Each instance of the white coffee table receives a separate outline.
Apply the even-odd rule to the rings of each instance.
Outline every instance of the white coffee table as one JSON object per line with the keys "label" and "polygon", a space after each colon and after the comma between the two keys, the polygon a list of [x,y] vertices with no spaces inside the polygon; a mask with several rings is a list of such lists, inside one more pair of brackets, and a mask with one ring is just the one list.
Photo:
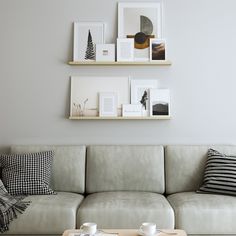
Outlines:
{"label": "white coffee table", "polygon": [[[114,234],[114,236],[116,235],[121,236],[139,236],[138,232],[140,232],[136,229],[101,229],[102,233],[104,233],[104,236]],[[176,229],[162,229],[161,232],[156,235],[161,236],[187,236],[186,232],[184,230]],[[70,236],[70,235],[78,233],[78,234],[82,231],[75,229],[71,229],[65,231],[62,236]],[[103,234],[101,235],[103,236]]]}

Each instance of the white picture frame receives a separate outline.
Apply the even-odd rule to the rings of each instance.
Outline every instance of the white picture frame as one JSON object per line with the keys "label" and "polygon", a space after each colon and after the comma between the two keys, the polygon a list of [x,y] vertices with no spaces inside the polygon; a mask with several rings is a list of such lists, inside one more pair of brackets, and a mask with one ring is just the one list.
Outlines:
{"label": "white picture frame", "polygon": [[130,61],[134,61],[134,40],[132,39],[128,39],[118,38],[117,41],[117,61],[125,61],[129,62]]}
{"label": "white picture frame", "polygon": [[102,92],[112,91],[117,93],[118,99],[117,104],[118,111],[118,115],[121,116],[122,104],[130,103],[130,97],[129,82],[130,78],[127,76],[71,76],[71,84],[70,107],[70,117],[79,117],[77,116],[93,117],[98,116],[99,112],[99,93]]}
{"label": "white picture frame", "polygon": [[142,105],[140,104],[123,104],[122,107],[122,116],[125,117],[141,117],[142,115]]}
{"label": "white picture frame", "polygon": [[[128,38],[132,37],[135,38],[134,61],[149,61],[150,54],[149,45],[149,38],[163,38],[163,0],[158,0],[155,2],[119,2],[118,7],[118,38]],[[140,33],[144,33],[146,38],[140,37],[139,36],[140,40],[145,40],[140,44],[146,46],[139,47],[137,37]]]}
{"label": "white picture frame", "polygon": [[[132,79],[130,80],[131,98],[131,104],[141,104],[142,106],[143,117],[144,116],[149,116],[149,89],[154,88],[158,88],[158,80],[156,79]],[[143,102],[142,100],[143,98]]]}
{"label": "white picture frame", "polygon": [[150,101],[149,99],[150,105],[150,115],[151,117],[164,116],[169,117],[170,115],[170,90],[168,89],[150,89],[149,92]]}
{"label": "white picture frame", "polygon": [[110,62],[114,62],[115,60],[115,44],[96,44],[96,61]]}
{"label": "white picture frame", "polygon": [[[74,32],[73,53],[73,61],[95,61],[96,55],[96,44],[104,44],[105,42],[105,23],[101,22],[74,22]],[[90,32],[90,36],[92,37],[89,37],[89,31]],[[88,44],[89,41],[89,46]]]}
{"label": "white picture frame", "polygon": [[113,92],[100,92],[99,95],[99,117],[114,117],[118,116],[118,110],[117,112],[118,107],[117,106],[117,102],[118,98],[117,97],[117,93]]}
{"label": "white picture frame", "polygon": [[152,62],[161,60],[165,60],[167,59],[166,46],[166,40],[164,39],[158,39],[154,38],[156,39],[150,39],[150,61]]}

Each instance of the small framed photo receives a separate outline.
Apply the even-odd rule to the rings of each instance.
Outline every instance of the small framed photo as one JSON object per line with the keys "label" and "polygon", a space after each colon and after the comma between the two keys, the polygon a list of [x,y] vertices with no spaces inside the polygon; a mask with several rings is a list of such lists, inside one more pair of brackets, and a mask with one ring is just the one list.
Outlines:
{"label": "small framed photo", "polygon": [[150,116],[169,116],[170,114],[170,93],[169,89],[150,89],[149,94],[150,92]]}
{"label": "small framed photo", "polygon": [[139,104],[142,106],[142,110],[143,116],[148,116],[149,114],[149,89],[152,88],[157,88],[158,86],[158,80],[152,79],[148,80],[144,79],[132,79],[130,80],[131,94],[131,104]]}
{"label": "small framed photo", "polygon": [[134,59],[134,39],[124,39],[118,38],[117,41],[117,61],[133,61]]}
{"label": "small framed photo", "polygon": [[115,44],[96,44],[96,61],[105,61],[109,62],[111,61],[115,61]]}
{"label": "small framed photo", "polygon": [[118,102],[117,93],[111,92],[100,92],[99,95],[99,115],[100,117],[109,116],[114,116],[114,117],[118,115],[117,106]]}
{"label": "small framed photo", "polygon": [[166,41],[162,39],[150,39],[150,61],[165,60],[166,60]]}
{"label": "small framed photo", "polygon": [[74,22],[74,40],[73,57],[73,61],[95,61],[96,55],[96,44],[104,44],[105,39],[105,24],[101,22]]}
{"label": "small framed photo", "polygon": [[122,116],[125,117],[141,117],[142,115],[142,105],[140,104],[123,104],[122,107]]}

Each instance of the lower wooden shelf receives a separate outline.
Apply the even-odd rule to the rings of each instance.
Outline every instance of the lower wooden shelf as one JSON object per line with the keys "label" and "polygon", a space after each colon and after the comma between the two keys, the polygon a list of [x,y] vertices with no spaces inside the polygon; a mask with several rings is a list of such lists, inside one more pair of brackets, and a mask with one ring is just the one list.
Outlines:
{"label": "lower wooden shelf", "polygon": [[75,117],[71,117],[70,115],[69,119],[72,120],[167,120],[171,118],[170,116],[166,116],[150,117],[91,117],[93,116],[89,117],[81,116]]}

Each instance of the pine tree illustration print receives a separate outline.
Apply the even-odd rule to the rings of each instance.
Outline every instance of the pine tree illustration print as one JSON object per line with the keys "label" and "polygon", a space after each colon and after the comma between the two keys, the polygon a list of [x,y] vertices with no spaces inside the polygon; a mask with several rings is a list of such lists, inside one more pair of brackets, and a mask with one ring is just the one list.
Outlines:
{"label": "pine tree illustration print", "polygon": [[92,40],[92,36],[90,31],[89,29],[88,34],[87,47],[85,55],[85,60],[95,60],[95,55],[94,44]]}

